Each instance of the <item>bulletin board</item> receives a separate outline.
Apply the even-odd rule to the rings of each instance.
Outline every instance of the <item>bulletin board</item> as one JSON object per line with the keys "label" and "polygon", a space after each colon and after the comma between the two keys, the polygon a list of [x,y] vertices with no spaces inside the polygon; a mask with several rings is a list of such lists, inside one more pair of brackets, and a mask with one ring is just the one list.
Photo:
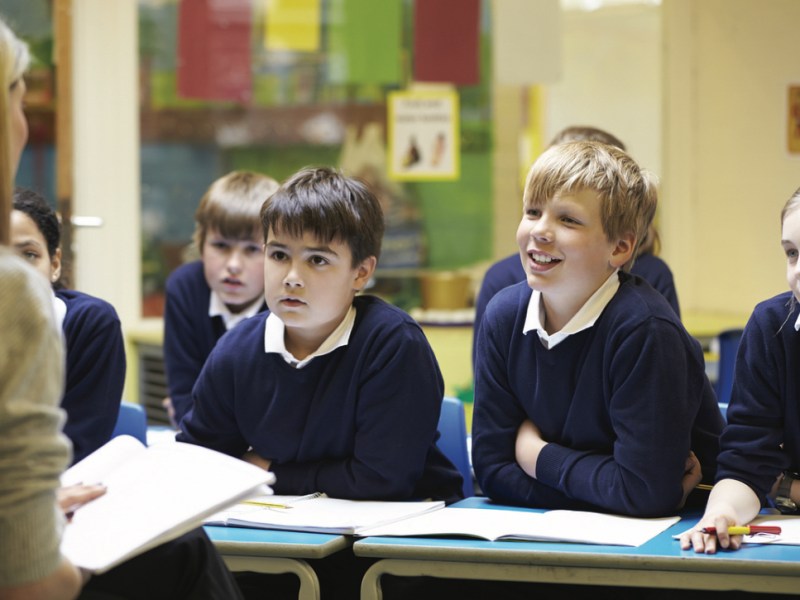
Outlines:
{"label": "bulletin board", "polygon": [[459,100],[456,91],[449,90],[434,90],[389,92],[387,100],[387,108],[389,175],[392,179],[408,181],[421,180],[453,180],[459,178],[460,160],[459,115]]}

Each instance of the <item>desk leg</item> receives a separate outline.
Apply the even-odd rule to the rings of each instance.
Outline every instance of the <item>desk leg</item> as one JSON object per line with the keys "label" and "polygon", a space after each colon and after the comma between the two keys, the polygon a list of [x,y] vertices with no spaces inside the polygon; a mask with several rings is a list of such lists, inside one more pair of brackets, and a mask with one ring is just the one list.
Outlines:
{"label": "desk leg", "polygon": [[274,557],[256,557],[232,555],[223,555],[223,558],[229,569],[233,572],[247,571],[270,574],[294,573],[299,579],[300,585],[298,600],[320,600],[321,594],[318,577],[309,564],[305,560]]}

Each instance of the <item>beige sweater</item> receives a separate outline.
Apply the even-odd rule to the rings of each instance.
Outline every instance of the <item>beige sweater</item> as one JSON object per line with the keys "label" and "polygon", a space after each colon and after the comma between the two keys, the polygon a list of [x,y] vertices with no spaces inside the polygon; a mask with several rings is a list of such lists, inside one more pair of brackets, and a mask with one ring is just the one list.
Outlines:
{"label": "beige sweater", "polygon": [[55,497],[60,475],[69,462],[70,448],[68,440],[60,433],[64,415],[58,407],[63,385],[64,362],[62,341],[54,323],[51,292],[44,278],[5,248],[0,248],[0,587],[18,585],[43,578],[55,570],[61,561],[59,547],[63,522]]}

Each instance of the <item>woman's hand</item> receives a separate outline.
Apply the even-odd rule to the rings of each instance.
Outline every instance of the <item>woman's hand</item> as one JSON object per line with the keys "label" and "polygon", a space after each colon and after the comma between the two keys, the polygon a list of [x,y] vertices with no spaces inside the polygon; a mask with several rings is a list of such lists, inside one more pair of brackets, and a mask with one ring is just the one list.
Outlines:
{"label": "woman's hand", "polygon": [[79,484],[70,486],[62,487],[57,490],[57,501],[66,518],[70,520],[74,511],[98,497],[106,493],[106,487],[100,484],[91,485]]}

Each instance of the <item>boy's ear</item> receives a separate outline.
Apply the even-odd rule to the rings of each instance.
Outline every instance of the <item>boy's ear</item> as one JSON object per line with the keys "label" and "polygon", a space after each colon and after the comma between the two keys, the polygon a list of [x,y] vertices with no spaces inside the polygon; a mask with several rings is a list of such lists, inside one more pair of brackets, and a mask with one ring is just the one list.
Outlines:
{"label": "boy's ear", "polygon": [[632,259],[634,251],[636,247],[636,236],[632,233],[627,233],[617,240],[616,246],[612,252],[610,263],[613,268],[621,268]]}
{"label": "boy's ear", "polygon": [[371,278],[375,270],[377,263],[377,258],[374,256],[369,256],[360,263],[356,268],[356,277],[353,283],[353,287],[354,291],[359,292],[364,288]]}

